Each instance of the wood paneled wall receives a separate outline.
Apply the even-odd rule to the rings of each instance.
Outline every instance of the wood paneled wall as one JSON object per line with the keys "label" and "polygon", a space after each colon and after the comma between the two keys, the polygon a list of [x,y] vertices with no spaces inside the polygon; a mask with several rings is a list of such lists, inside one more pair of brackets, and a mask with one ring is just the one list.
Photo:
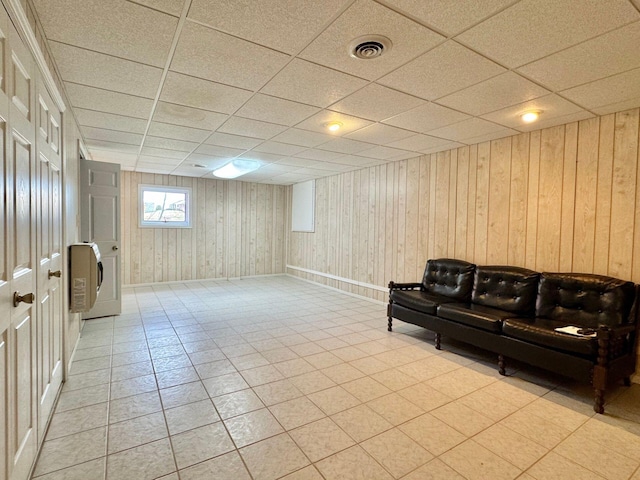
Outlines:
{"label": "wood paneled wall", "polygon": [[[285,227],[286,187],[282,186],[230,181],[128,172],[122,172],[121,194],[122,200],[122,272],[123,284],[132,284],[212,278],[226,278],[255,275],[283,273],[285,268],[286,248]],[[150,184],[191,187],[192,191],[193,227],[189,229],[138,228],[138,184]]]}
{"label": "wood paneled wall", "polygon": [[320,179],[316,185],[316,233],[290,233],[288,265],[309,271],[288,268],[288,273],[383,301],[386,293],[370,286],[385,287],[389,281],[415,281],[420,278],[427,258],[452,257],[480,264],[506,264],[522,266],[541,271],[570,271],[605,274],[640,283],[640,172],[638,167],[639,109],[627,111],[448,151]]}

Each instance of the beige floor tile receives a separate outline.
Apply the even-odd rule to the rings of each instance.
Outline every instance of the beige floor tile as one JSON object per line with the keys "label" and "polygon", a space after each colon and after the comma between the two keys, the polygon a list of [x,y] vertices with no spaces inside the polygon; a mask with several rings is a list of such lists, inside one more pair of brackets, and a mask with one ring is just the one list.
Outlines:
{"label": "beige floor tile", "polygon": [[163,389],[178,385],[192,382],[200,379],[196,371],[193,367],[186,367],[177,369],[164,371],[156,374],[156,378],[158,383],[159,388]]}
{"label": "beige floor tile", "polygon": [[287,434],[282,434],[239,449],[241,454],[250,472],[255,480],[273,480],[298,470],[308,465],[309,461],[306,457]]}
{"label": "beige floor tile", "polygon": [[301,357],[305,357],[311,355],[320,353],[325,351],[325,349],[313,341],[308,342],[295,345],[290,345],[289,348]]}
{"label": "beige floor tile", "polygon": [[162,410],[162,406],[159,393],[155,391],[111,401],[109,408],[109,423],[115,423],[119,422],[140,416],[157,412]]}
{"label": "beige floor tile", "polygon": [[438,456],[457,445],[465,441],[466,437],[458,431],[430,414],[425,414],[398,427],[402,431],[434,455]]}
{"label": "beige floor tile", "polygon": [[264,408],[264,404],[251,388],[212,398],[212,400],[222,419],[225,419]]}
{"label": "beige floor tile", "polygon": [[368,454],[359,446],[357,445],[318,462],[316,466],[326,480],[390,480],[394,478],[387,472]]}
{"label": "beige floor tile", "polygon": [[102,356],[83,360],[75,360],[72,365],[70,372],[70,377],[79,374],[97,370],[105,369],[111,367],[111,356]]}
{"label": "beige floor tile", "polygon": [[394,428],[363,442],[361,446],[388,471],[396,478],[400,478],[415,469],[423,465],[432,459],[433,455],[427,451],[398,429]]}
{"label": "beige floor tile", "polygon": [[371,375],[387,370],[391,368],[388,364],[374,357],[365,357],[351,362],[349,363],[367,375]]}
{"label": "beige floor tile", "polygon": [[267,407],[268,406],[302,396],[303,395],[290,380],[286,379],[280,381],[274,382],[256,387],[253,390]]}
{"label": "beige floor tile", "polygon": [[550,422],[543,418],[533,415],[529,415],[520,410],[500,421],[499,424],[511,429],[549,449],[554,447],[563,440],[569,436],[571,432]]}
{"label": "beige floor tile", "polygon": [[587,469],[556,453],[551,452],[527,470],[527,473],[537,480],[603,480],[604,478],[592,471]]}
{"label": "beige floor tile", "polygon": [[342,387],[362,402],[367,402],[374,399],[391,393],[391,390],[370,377],[364,377],[359,379],[344,383]]}
{"label": "beige floor tile", "polygon": [[236,368],[230,361],[225,359],[206,363],[198,364],[194,367],[198,374],[201,379],[205,379],[232,373],[236,373]]}
{"label": "beige floor tile", "polygon": [[113,401],[117,399],[149,392],[157,390],[157,386],[155,377],[152,373],[151,375],[140,376],[120,381],[112,382],[111,385],[110,397]]}
{"label": "beige floor tile", "polygon": [[475,441],[489,450],[513,464],[522,470],[526,470],[548,452],[546,448],[503,426],[499,425],[494,425],[474,436]]}
{"label": "beige floor tile", "polygon": [[228,429],[230,434],[238,448],[248,445],[279,434],[284,431],[282,427],[268,409],[264,409],[258,410],[234,417],[224,420],[224,422]]}
{"label": "beige floor tile", "polygon": [[34,471],[35,476],[41,475],[72,466],[81,463],[98,458],[106,454],[106,426],[74,434],[44,442],[42,446],[39,458]]}
{"label": "beige floor tile", "polygon": [[110,367],[105,369],[92,371],[76,375],[70,376],[63,386],[63,392],[69,392],[90,387],[109,383],[111,379],[111,371]]}
{"label": "beige floor tile", "polygon": [[335,386],[328,389],[312,393],[307,397],[312,401],[322,410],[328,415],[331,415],[355,406],[361,403],[358,399],[339,386]]}
{"label": "beige floor tile", "polygon": [[477,390],[470,394],[462,397],[457,401],[481,413],[494,421],[498,421],[504,418],[518,410],[518,407],[508,402],[494,396],[483,389]]}
{"label": "beige floor tile", "polygon": [[514,384],[508,383],[505,381],[499,381],[488,385],[481,390],[486,392],[496,398],[499,398],[520,408],[534,401],[540,397],[540,395],[533,393],[526,388],[527,387],[526,382],[519,381]]}
{"label": "beige floor tile", "polygon": [[178,468],[182,469],[195,464],[231,451],[236,449],[222,422],[212,424],[203,426],[176,435],[172,435],[171,440]]}
{"label": "beige floor tile", "polygon": [[202,382],[199,381],[168,388],[160,390],[160,395],[162,400],[162,404],[165,409],[171,408],[191,403],[209,398],[208,394],[203,385]]}
{"label": "beige floor tile", "polygon": [[191,361],[186,353],[180,355],[172,356],[153,359],[152,362],[156,373],[179,368],[183,368],[191,366]]}
{"label": "beige floor tile", "polygon": [[446,452],[439,457],[452,468],[459,473],[470,480],[511,480],[517,478],[523,471],[493,453],[472,440],[468,440]]}
{"label": "beige floor tile", "polygon": [[[426,464],[407,475],[401,480],[464,480],[466,479],[439,459],[435,458]],[[525,480],[521,477],[518,477],[518,480]]]}
{"label": "beige floor tile", "polygon": [[597,415],[589,420],[572,435],[597,442],[601,445],[640,462],[640,437],[620,426],[612,425],[604,422],[601,416]]}
{"label": "beige floor tile", "polygon": [[494,423],[491,419],[468,407],[459,401],[455,401],[431,411],[431,414],[467,436],[471,436],[485,429]]}
{"label": "beige floor tile", "polygon": [[104,480],[105,476],[105,468],[106,456],[98,459],[93,460],[47,474],[42,476],[34,477],[34,480]]}
{"label": "beige floor tile", "polygon": [[283,347],[277,349],[261,352],[264,357],[272,363],[275,363],[293,359],[298,358],[298,355],[288,347]]}
{"label": "beige floor tile", "polygon": [[[215,349],[208,350],[195,352],[188,354],[191,362],[194,365],[216,361],[225,359],[225,354],[221,350]],[[254,353],[252,352],[246,352],[249,353]]]}
{"label": "beige floor tile", "polygon": [[424,412],[421,408],[410,402],[403,397],[396,393],[391,394],[366,402],[369,407],[388,421],[394,426],[399,425],[423,414]]}
{"label": "beige floor tile", "polygon": [[366,405],[361,405],[354,408],[349,409],[336,414],[331,417],[333,421],[337,424],[352,438],[357,442],[361,442],[385,431],[390,429],[394,426]]}
{"label": "beige floor tile", "polygon": [[324,352],[313,354],[314,355],[305,356],[305,360],[316,368],[321,369],[329,367],[343,363],[343,360],[338,357],[331,352],[323,351]]}
{"label": "beige floor tile", "polygon": [[399,371],[395,368],[372,374],[371,377],[393,391],[397,391],[419,383],[419,381],[414,378]]}
{"label": "beige floor tile", "polygon": [[332,350],[332,353],[346,362],[354,361],[355,360],[369,356],[370,355],[357,348],[353,346],[348,346]]}
{"label": "beige floor tile", "polygon": [[200,480],[209,478],[217,480],[252,480],[242,461],[236,450],[219,456],[182,470],[180,470],[180,480]]}
{"label": "beige floor tile", "polygon": [[110,425],[108,437],[108,453],[111,454],[157,440],[167,437],[168,433],[163,412],[159,412],[148,415],[139,417]]}
{"label": "beige floor tile", "polygon": [[[244,370],[240,373],[249,386],[253,387],[281,380],[285,377],[272,365],[267,365],[265,366]],[[221,392],[225,394],[230,392]]]}
{"label": "beige floor tile", "polygon": [[391,367],[397,367],[409,363],[413,360],[408,356],[396,350],[391,351],[383,352],[376,355],[373,357],[385,363]]}
{"label": "beige floor tile", "polygon": [[105,402],[109,400],[109,384],[102,384],[96,386],[84,388],[78,390],[66,391],[63,387],[63,390],[59,397],[55,412],[60,412]]}
{"label": "beige floor tile", "polygon": [[107,413],[108,403],[102,403],[93,405],[54,414],[49,425],[46,439],[49,440],[107,425]]}
{"label": "beige floor tile", "polygon": [[309,372],[298,376],[292,377],[289,380],[305,395],[336,386],[335,382],[334,382],[321,372],[316,370],[316,371]]}
{"label": "beige floor tile", "polygon": [[239,371],[260,367],[267,365],[270,363],[264,356],[259,353],[254,353],[248,355],[237,357],[232,358],[231,362],[235,368]]}
{"label": "beige floor tile", "polygon": [[321,370],[324,374],[337,384],[345,383],[365,376],[362,372],[354,367],[347,363],[344,363],[336,365]]}
{"label": "beige floor tile", "polygon": [[289,432],[292,438],[312,462],[315,462],[354,445],[354,441],[328,417],[295,429]]}
{"label": "beige floor tile", "polygon": [[286,476],[281,478],[281,480],[324,480],[323,478],[314,466],[310,465]]}
{"label": "beige floor tile", "polygon": [[111,455],[107,456],[107,480],[121,480],[125,479],[150,480],[169,474],[175,471],[176,467],[169,439],[163,439],[158,441],[140,446]]}
{"label": "beige floor tile", "polygon": [[129,379],[153,374],[154,372],[153,365],[150,359],[144,361],[128,365],[117,366],[112,368],[111,377],[111,382],[117,382]]}
{"label": "beige floor tile", "polygon": [[317,369],[303,358],[299,358],[278,363],[274,365],[283,376],[287,378],[295,376],[304,374],[315,370]]}
{"label": "beige floor tile", "polygon": [[175,435],[182,432],[205,425],[214,423],[221,420],[210,399],[208,399],[171,409],[165,410],[166,422],[171,435]]}
{"label": "beige floor tile", "polygon": [[465,367],[452,371],[448,374],[439,376],[428,380],[425,383],[448,396],[456,399],[469,394],[496,381],[494,378],[487,376]]}
{"label": "beige floor tile", "polygon": [[240,373],[233,373],[229,374],[210,378],[201,381],[210,397],[218,396],[244,389],[249,388],[249,386]]}
{"label": "beige floor tile", "polygon": [[541,417],[559,426],[571,431],[575,430],[585,423],[590,418],[596,414],[591,410],[588,416],[576,411],[543,398],[540,398],[525,406],[521,411]]}
{"label": "beige floor tile", "polygon": [[634,475],[629,479],[631,480],[640,480],[640,466],[636,471]]}
{"label": "beige floor tile", "polygon": [[305,397],[301,397],[274,405],[268,408],[285,430],[290,430],[295,428],[325,417],[325,415],[315,404]]}
{"label": "beige floor tile", "polygon": [[640,463],[613,450],[604,447],[600,444],[581,436],[571,435],[557,446],[553,451],[610,480],[613,480],[630,477],[638,467]]}
{"label": "beige floor tile", "polygon": [[452,399],[444,394],[422,383],[420,383],[398,391],[399,394],[425,411],[430,411],[435,409],[452,401]]}

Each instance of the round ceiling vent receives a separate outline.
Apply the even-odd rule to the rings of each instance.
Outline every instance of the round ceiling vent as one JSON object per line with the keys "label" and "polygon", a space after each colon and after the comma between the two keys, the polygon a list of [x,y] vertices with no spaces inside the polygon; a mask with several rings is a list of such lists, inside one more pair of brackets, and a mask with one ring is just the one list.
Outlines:
{"label": "round ceiling vent", "polygon": [[389,50],[391,49],[392,43],[388,38],[381,35],[368,35],[354,39],[349,45],[349,55],[355,58],[368,60],[378,58]]}

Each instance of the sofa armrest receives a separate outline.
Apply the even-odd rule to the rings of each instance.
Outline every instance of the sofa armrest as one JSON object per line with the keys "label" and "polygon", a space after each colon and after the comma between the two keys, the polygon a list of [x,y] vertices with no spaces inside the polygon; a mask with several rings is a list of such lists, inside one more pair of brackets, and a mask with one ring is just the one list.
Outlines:
{"label": "sofa armrest", "polygon": [[598,351],[598,363],[602,365],[609,361],[631,354],[635,355],[635,334],[637,331],[637,325],[623,325],[615,327],[600,326],[597,331]]}
{"label": "sofa armrest", "polygon": [[395,290],[408,290],[423,289],[423,284],[421,283],[396,283],[392,281],[390,281],[388,286],[390,291]]}

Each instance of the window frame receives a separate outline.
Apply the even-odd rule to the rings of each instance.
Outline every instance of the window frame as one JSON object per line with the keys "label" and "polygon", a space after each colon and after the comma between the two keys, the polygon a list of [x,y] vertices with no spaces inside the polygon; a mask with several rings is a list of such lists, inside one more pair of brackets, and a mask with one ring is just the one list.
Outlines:
{"label": "window frame", "polygon": [[[160,185],[138,184],[138,214],[139,220],[138,224],[140,228],[192,228],[192,189],[189,187],[179,187]],[[153,221],[149,220],[144,220],[144,193],[148,191],[162,193],[180,193],[185,194],[185,221],[181,222]]]}

